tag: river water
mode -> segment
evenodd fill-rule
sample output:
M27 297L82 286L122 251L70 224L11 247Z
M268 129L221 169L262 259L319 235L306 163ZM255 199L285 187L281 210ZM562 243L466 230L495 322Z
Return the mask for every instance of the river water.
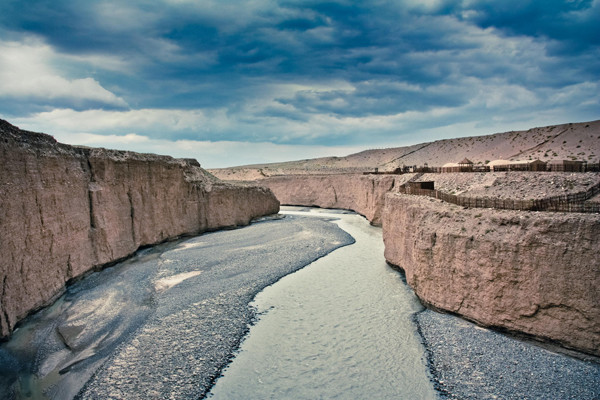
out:
M284 218L267 219L236 230L214 232L144 250L127 261L92 274L70 286L55 303L24 320L8 342L0 343L0 400L35 399L196 399L208 395L218 399L311 398L373 398L432 399L436 396L429 378L423 348L411 317L422 308L411 290L403 283L400 274L384 262L381 229L370 226L364 218L349 212L302 208L283 208Z
M259 321L253 326L235 358L215 385L209 395L214 399L345 399L349 398L406 399L433 399L437 397L429 378L423 347L412 319L414 313L420 311L422 307L413 293L403 282L399 274L385 263L381 229L370 225L363 217L352 213L343 213L317 209L305 209L282 207L283 214L337 218L336 224L355 238L355 244L340 248L300 270L283 278L257 295L252 304L260 315Z

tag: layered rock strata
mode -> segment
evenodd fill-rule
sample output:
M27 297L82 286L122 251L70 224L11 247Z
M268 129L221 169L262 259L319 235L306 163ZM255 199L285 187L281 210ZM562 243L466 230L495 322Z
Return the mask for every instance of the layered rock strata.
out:
M255 186L238 186L221 182L203 170L196 160L174 159L170 157L100 149L78 148L58 143L49 135L23 131L0 119L0 315L0 337L8 337L17 322L33 310L48 303L64 290L66 282L90 270L127 257L143 246L151 245L183 235L196 234L205 231L248 224L253 218L279 212L279 203L270 190Z
M435 308L457 314L483 325L520 332L570 348L598 356L600 352L600 261L597 254L600 249L600 216L592 214L543 213L474 209L466 209L424 197L391 193L387 195L382 221L386 260L406 271L407 281L422 301Z
M394 175L331 174L329 175L290 175L260 179L260 184L270 188L282 204L302 206L314 206L324 208L334 208L352 210L364 216L374 225L380 225L386 193L393 190L412 178L415 174Z

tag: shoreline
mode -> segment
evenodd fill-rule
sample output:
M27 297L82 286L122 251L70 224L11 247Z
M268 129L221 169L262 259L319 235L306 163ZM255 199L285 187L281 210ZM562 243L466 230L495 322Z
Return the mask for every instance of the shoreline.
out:
M35 314L7 342L0 344L0 399L13 400L30 394L58 399L129 398L202 398L234 354L253 317L249 304L256 294L279 279L340 247L353 242L348 235L333 224L323 221L289 218L284 222L267 219L240 229L215 231L180 242L166 250L149 253L138 261L131 260L92 274L69 287L63 299Z
M482 399L534 399L545 400L550 398L573 399L593 399L600 398L600 362L581 359L545 348L535 343L524 341L496 331L482 327L459 317L426 308L412 315L426 352L427 362L434 386L441 399L477 400Z

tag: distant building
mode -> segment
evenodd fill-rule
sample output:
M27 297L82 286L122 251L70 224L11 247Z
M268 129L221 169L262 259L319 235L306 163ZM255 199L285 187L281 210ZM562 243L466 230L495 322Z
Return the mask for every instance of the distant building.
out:
M419 189L434 190L434 181L422 181L418 182L407 182L406 185L407 188L415 189Z
M441 172L445 173L460 172L460 168L458 163L445 163L441 168Z
M586 172L586 161L558 160L552 160L548 162L548 170L552 171L561 172Z
M515 160L511 161L507 160L494 160L489 163L490 171L496 172L503 171L547 171L547 165L545 162L538 160Z
M463 160L458 163L460 170L459 172L472 172L473 170L473 162L469 160L469 159L465 157Z
M463 159L463 160L458 163L448 163L444 164L441 168L441 172L447 173L456 172L473 172L473 162L466 158Z
M420 191L425 190L434 190L434 181L423 181L421 182L408 182L404 185L407 194L424 194Z

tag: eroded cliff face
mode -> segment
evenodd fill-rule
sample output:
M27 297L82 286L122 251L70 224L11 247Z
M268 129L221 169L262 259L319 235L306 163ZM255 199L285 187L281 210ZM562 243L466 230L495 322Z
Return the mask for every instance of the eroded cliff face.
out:
M338 175L291 175L267 178L260 180L260 184L270 188L282 204L288 205L315 206L323 208L335 208L351 210L363 215L374 225L380 225L385 199L385 194L403 184L415 175L411 174L399 175L374 175L352 174L340 174Z
M206 173L195 160L182 160L169 157L99 149L76 148L58 143L48 135L23 131L0 119L0 336L8 336L17 322L33 310L48 303L63 291L67 281L95 268L129 256L142 246L154 244L183 235L200 233L204 231L247 224L254 218L279 212L279 203L270 190L262 187L225 184Z
M592 214L537 213L480 209L465 209L425 197L388 194L383 215L383 230L386 260L404 269L409 284L425 303L439 309L455 313L484 325L520 332L590 354L600 355L600 261L598 254L600 247L600 216Z

